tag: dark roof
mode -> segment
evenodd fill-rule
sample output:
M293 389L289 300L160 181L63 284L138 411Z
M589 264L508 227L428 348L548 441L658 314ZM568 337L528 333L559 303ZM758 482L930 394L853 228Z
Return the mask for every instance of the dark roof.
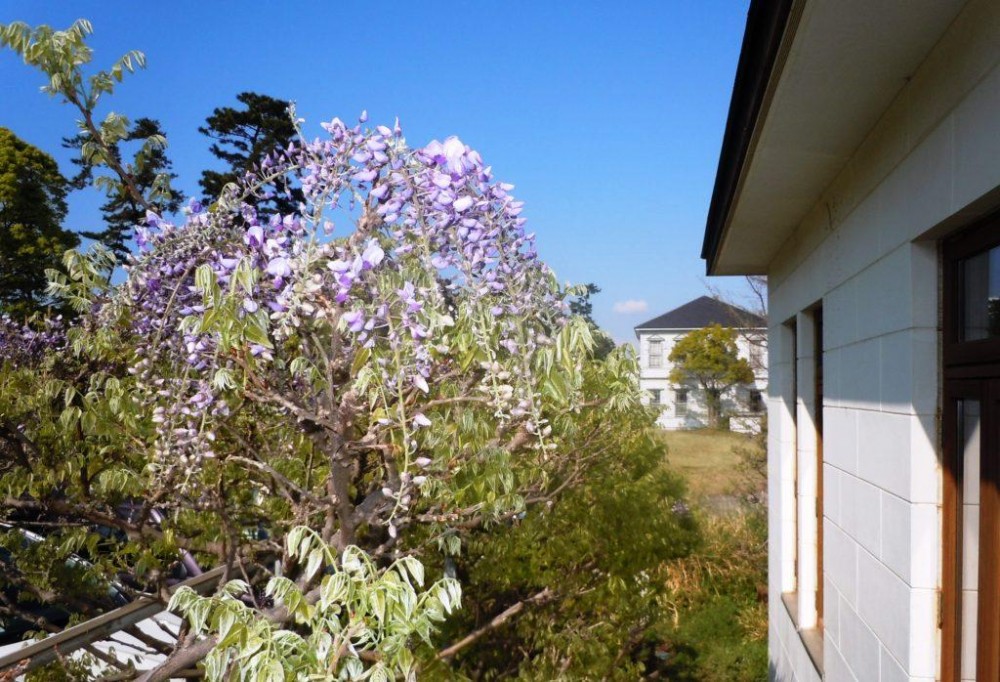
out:
M793 0L751 0L723 141L716 178L708 215L701 257L706 260L707 273L712 274L741 174L766 94L772 70L778 56L784 32L792 10Z
M702 296L635 327L635 331L643 330L664 329L697 329L716 324L726 327L749 328L763 328L767 326L764 318L749 311L708 296Z

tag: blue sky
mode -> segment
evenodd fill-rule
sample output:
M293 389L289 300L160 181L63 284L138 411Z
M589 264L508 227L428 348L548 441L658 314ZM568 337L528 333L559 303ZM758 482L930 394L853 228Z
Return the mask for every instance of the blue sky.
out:
M111 108L133 118L145 115L162 120L181 189L193 196L201 169L214 166L207 139L196 131L215 106L235 104L235 94L246 89L294 100L310 131L319 134L318 122L338 116L348 121L367 108L372 124L400 120L409 143L417 144L454 134L481 153L499 179L515 184L531 229L537 233L540 253L564 281L597 283L604 290L595 300L595 319L619 341L632 340L632 326L707 292L700 247L747 8L748 0L649 0L641 2L393 1L383 3L206 1L41 3L36 0L8 0L0 6L0 23L17 20L63 28L80 16L93 21L95 64L103 68L131 48L146 53L149 68L128 80L110 100ZM72 170L59 139L75 132L73 111L37 92L43 80L9 52L0 53L0 125L57 157L67 174ZM100 196L87 189L72 195L69 226L77 230L98 227ZM739 295L741 278L720 278L708 283Z

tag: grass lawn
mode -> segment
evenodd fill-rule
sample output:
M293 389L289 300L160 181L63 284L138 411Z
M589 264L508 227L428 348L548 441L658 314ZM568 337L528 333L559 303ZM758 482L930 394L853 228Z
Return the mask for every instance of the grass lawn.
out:
M657 434L668 446L667 462L672 469L681 474L687 479L692 498L696 499L730 494L742 476L739 456L734 453L734 447L752 445L747 435L706 429L690 431L661 431Z

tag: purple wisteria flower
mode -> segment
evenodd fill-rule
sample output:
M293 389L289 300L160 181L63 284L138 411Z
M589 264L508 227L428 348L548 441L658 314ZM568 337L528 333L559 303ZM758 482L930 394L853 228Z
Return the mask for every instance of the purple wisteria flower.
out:
M333 346L349 356L366 349L370 386L380 386L387 396L403 391L431 395L444 368L453 363L450 328L457 324L475 327L476 338L492 340L483 351L507 363L531 356L567 318L566 301L547 268L537 259L533 236L524 231L523 205L511 196L512 185L496 182L480 155L454 136L416 148L407 147L399 125L364 128L365 115L352 127L337 117L322 125L326 136L299 142L266 158L208 211L193 201L177 225L152 212L136 233L141 249L128 265L128 279L120 288L114 309L127 311L134 335L141 340L130 370L146 391L145 402L157 421L159 457L190 463L215 452L211 424L227 416L236 376L253 366L254 377L268 385L294 385L304 401L321 388L304 375L288 376L293 360L303 356L318 367L323 361L311 355ZM498 378L506 369L488 362L484 390L505 418L529 419L537 403L529 392L530 371L519 368L517 379ZM297 211L264 220L244 197L264 198L284 182L301 187L304 200ZM237 321L226 321L217 304L231 298L234 313ZM408 417L419 429L431 428L433 414ZM334 235L333 218L342 226L354 220L356 228ZM307 346L304 338L324 340ZM171 365L170 380L160 376Z
M263 228L259 225L253 225L248 228L244 237L245 243L252 248L259 248L263 246L264 242L264 235Z
M8 362L15 366L29 366L39 361L46 352L64 347L67 341L65 320L60 316L52 316L32 324L16 322L10 315L0 315L0 363Z
M276 281L280 281L283 278L290 276L292 272L288 259L282 256L277 256L269 261L266 268L266 272L274 277Z
M369 270L381 263L385 255L384 251L375 240L370 240L361 255L362 269Z

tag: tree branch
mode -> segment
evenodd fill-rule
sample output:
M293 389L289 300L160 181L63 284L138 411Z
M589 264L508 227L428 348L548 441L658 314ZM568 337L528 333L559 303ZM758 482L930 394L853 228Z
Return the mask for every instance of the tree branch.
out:
M174 673L194 666L211 652L217 642L217 636L213 635L181 647L176 650L163 662L158 666L144 673L138 677L137 682L164 682L174 677Z
M446 660L454 656L462 650L475 642L489 632L500 627L523 610L526 605L542 604L552 599L553 594L550 588L546 588L530 597L520 601L511 606L493 618L485 625L475 630L465 637L439 652L436 656L436 660Z

